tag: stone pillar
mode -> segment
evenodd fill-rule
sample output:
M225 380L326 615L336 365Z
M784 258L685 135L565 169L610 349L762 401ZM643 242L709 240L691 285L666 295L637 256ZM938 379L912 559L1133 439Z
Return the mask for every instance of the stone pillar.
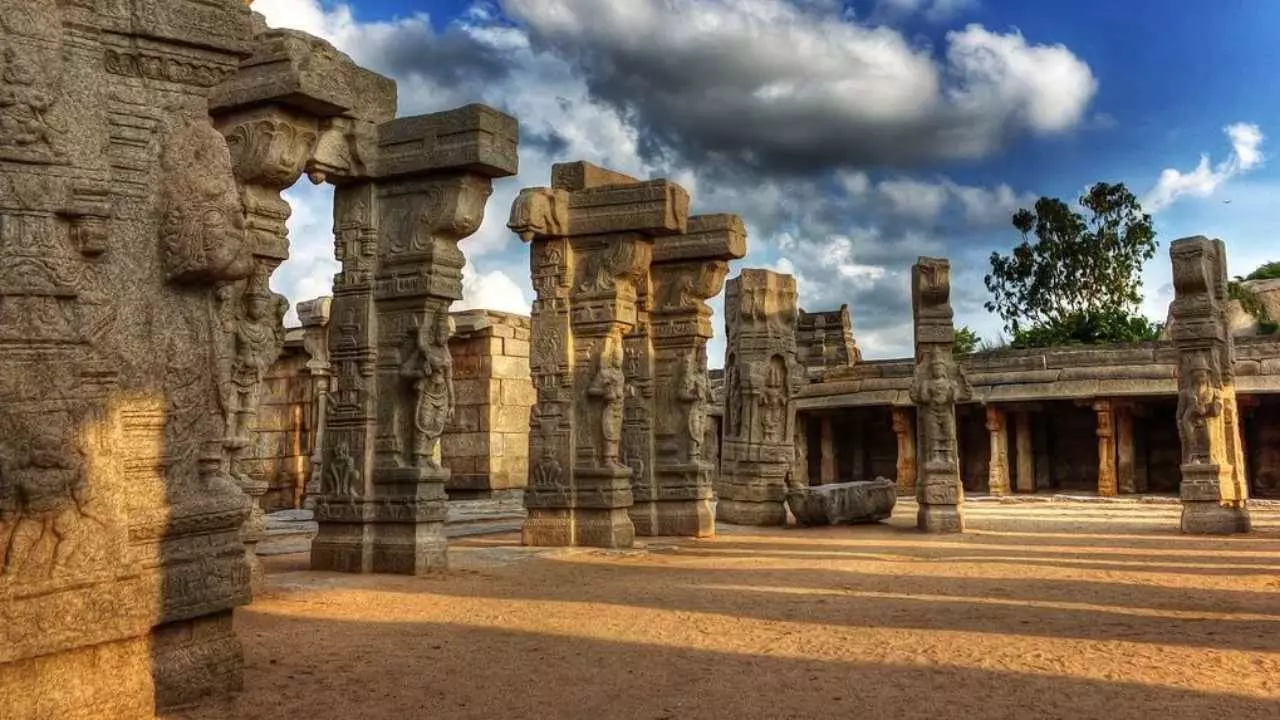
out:
M707 368L706 344L712 336L711 310L705 302L721 292L730 262L746 253L746 231L741 219L734 215L702 215L689 218L687 234L662 238L655 244L652 271L652 339L655 364L652 383L654 464L652 475L639 475L633 485L634 505L629 512L639 535L708 537L714 535L712 465L703 458L707 416L711 399Z
M794 456L789 402L804 380L804 370L796 355L795 332L798 309L795 277L764 270L746 269L728 282L726 296L727 353L725 366L726 424L722 453L722 491L717 508L718 520L745 525L783 525L786 521L786 478Z
M1179 399L1177 411L1182 456L1180 493L1183 505L1181 525L1183 532L1200 534L1246 532L1251 528L1247 506L1248 490L1235 395L1233 339L1226 319L1227 291L1226 253L1223 242L1199 236L1177 240L1170 246L1175 294L1170 310L1173 340L1179 351Z
M1008 451L1008 439L1006 415L1003 409L996 405L990 403L986 408L986 426L990 439L990 454L988 484L988 492L994 496L1004 496L1010 494Z
M909 393L919 416L917 465L924 472L917 490L918 512L917 527L923 531L937 533L963 532L963 493L958 460L955 403L972 397L972 391L962 369L954 359L954 335L953 313L950 302L950 265L946 259L920 257L912 269L912 290L915 350L915 376Z
M1126 403L1115 406L1116 473L1118 492L1125 494L1132 494L1137 492L1137 480L1135 462L1135 450L1133 416L1133 406Z
M1111 401L1104 399L1093 402L1091 406L1095 412L1097 421L1095 433L1098 441L1098 495L1102 497L1115 497L1118 493L1114 412Z
M1015 439L1017 460L1016 473L1016 491L1021 494L1034 493L1037 488L1037 466L1029 411L1017 411L1015 415Z
M493 180L516 172L516 120L479 104L454 110L370 125L334 124L325 130L310 168L313 180L328 178L338 184L334 205L336 254L344 268L335 278L329 346L335 385L328 409L323 490L315 505L319 531L312 545L312 569L421 575L447 566L444 487L451 473L440 461L439 440L456 407L449 339L452 333L450 305L461 297L464 257L458 244L480 226Z
M324 437L332 367L329 361L328 328L332 297L323 297L298 304L297 313L303 329L303 345L309 357L306 366L311 378L312 405L313 415L311 422L312 431L309 476L303 492L302 505L313 509L315 497L322 491Z
M892 426L897 442L897 456L896 471L897 493L901 496L913 496L916 492L916 433L913 408L894 406L892 410Z
M820 484L832 484L837 482L837 456L835 446L835 441L830 414L822 414L820 418Z
M681 234L688 230L688 196L681 187L665 180L642 182L583 162L553 166L552 188L525 188L513 205L509 227L531 246L531 271L536 297L533 307L530 367L538 397L532 412L530 439L531 482L524 497L528 514L522 533L526 545L630 547L635 531L627 510L632 504L633 468L622 464L626 397L635 375L649 372L642 358L633 358L631 379L626 374L623 340L638 324L638 288L648 282L655 236Z
M808 465L809 451L809 438L808 425L810 420L809 416L797 413L793 435L794 439L794 456L790 487L807 487L811 485Z

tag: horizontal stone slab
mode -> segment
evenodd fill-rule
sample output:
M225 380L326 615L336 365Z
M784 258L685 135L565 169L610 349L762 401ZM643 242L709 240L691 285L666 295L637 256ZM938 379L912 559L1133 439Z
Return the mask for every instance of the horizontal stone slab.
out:
M551 185L554 189L577 191L601 186L634 184L641 181L636 178L583 161L566 163L557 163L552 166Z
M378 127L378 161L376 176L389 177L456 170L468 170L492 177L513 176L518 170L518 124L515 118L484 105L472 104L457 109L390 121Z
M637 232L650 235L669 235L687 232L688 222L689 195L682 187L664 178L627 185L614 185L591 188L569 193L567 200L568 220L566 232L571 236L597 235L630 232Z
M654 244L653 263L699 260L732 260L744 257L747 249L747 231L740 216L730 214L695 215L689 218L687 233L666 237Z

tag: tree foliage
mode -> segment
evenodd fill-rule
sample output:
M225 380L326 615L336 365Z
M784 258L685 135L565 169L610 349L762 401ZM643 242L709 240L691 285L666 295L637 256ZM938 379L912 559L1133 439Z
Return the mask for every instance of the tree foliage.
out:
M957 354L971 354L977 350L981 341L980 337L974 330L967 326L963 326L956 330L954 342L954 352Z
M992 296L985 307L1000 316L1017 347L1041 346L1040 339L1063 338L1065 342L1116 342L1145 339L1156 325L1136 314L1141 300L1141 270L1144 263L1155 255L1157 245L1152 220L1124 184L1097 183L1078 199L1086 215L1076 211L1058 198L1040 197L1033 210L1021 209L1012 216L1012 225L1022 233L1024 240L1007 255L992 253L985 283Z

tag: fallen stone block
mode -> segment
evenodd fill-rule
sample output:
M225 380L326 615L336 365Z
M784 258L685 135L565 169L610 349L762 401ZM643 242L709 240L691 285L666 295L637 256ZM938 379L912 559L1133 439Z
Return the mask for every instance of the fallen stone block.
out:
M858 481L823 485L791 490L787 495L787 503L800 526L851 524L878 522L890 517L896 502L896 482L883 478L868 481Z

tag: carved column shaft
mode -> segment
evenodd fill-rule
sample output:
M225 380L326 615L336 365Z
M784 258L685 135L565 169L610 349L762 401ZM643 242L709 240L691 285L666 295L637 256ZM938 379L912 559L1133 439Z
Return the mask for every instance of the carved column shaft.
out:
M1137 477L1135 457L1134 414L1132 405L1124 404L1115 407L1116 474L1118 493L1132 494L1137 492Z
M897 492L899 496L914 496L916 492L916 440L917 436L913 408L894 406L892 410L892 425L897 441L897 453L896 472Z
M1096 414L1096 435L1098 442L1098 479L1097 492L1100 497L1115 497L1118 493L1118 486L1116 460L1115 416L1112 404L1109 400L1100 400L1093 403L1092 408Z
M1181 468L1182 530L1188 533L1228 533L1249 531L1250 521L1247 506L1248 493L1235 396L1233 338L1226 318L1227 278L1225 245L1220 241L1197 236L1178 240L1170 245L1175 294L1171 309L1172 337L1179 351L1179 384L1178 423L1183 456Z
M917 465L923 474L918 486L917 498L919 505L917 525L922 530L941 533L962 532L964 527L962 510L963 492L960 476L955 407L957 401L968 399L972 393L961 369L954 359L954 327L950 296L950 266L948 260L921 257L912 269L914 335L916 364L911 396L917 408L918 430Z
M988 487L988 492L995 496L1004 496L1010 493L1007 424L1005 410L995 405L986 405L986 426L990 439L990 453Z

